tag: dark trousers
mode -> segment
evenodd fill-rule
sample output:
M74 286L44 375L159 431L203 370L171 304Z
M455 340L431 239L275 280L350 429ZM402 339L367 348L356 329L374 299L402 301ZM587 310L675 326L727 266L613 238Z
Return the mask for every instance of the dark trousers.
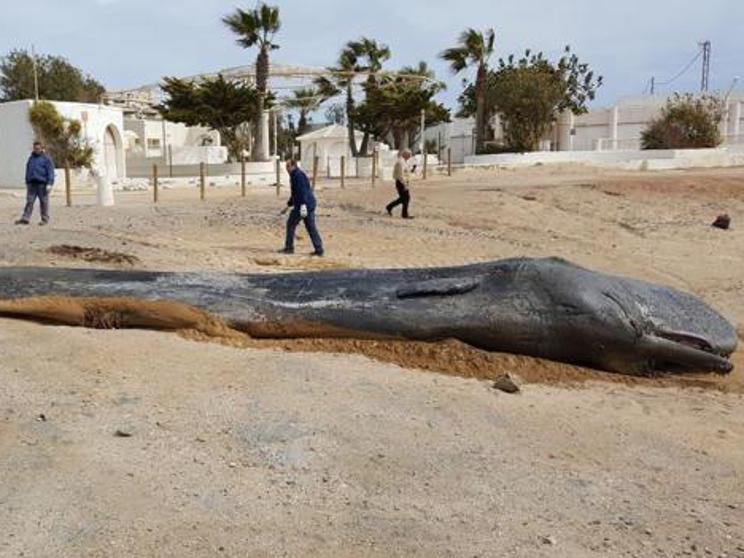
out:
M26 221L30 221L33 213L36 198L40 200L41 218L43 222L49 222L49 197L48 188L46 183L33 181L27 185L27 196L25 208L23 214L22 220Z
M410 200L410 192L404 183L400 181L396 181L396 188L399 197L391 203L386 206L389 213L394 208L399 205L402 205L402 217L405 218L409 216L408 211Z
M305 227L311 240L316 252L322 254L324 250L321 238L316 225L315 215L315 211L309 211L307 216L303 219L299 211L293 209L289 214L286 226L286 232L285 249L290 251L294 250L295 231L300 222L304 221Z

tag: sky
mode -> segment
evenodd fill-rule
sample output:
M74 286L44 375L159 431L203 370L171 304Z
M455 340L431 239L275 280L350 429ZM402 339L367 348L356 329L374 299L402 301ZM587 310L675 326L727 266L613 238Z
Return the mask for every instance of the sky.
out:
M661 83L678 73L699 51L698 42L705 38L712 42L711 88L726 91L736 76L744 76L744 0L382 0L275 0L268 2L280 7L282 29L276 40L282 48L272 53L273 61L300 65L325 66L333 64L344 42L367 35L391 46L393 56L386 66L392 69L426 60L449 87L440 100L452 108L461 89L462 76L454 76L437 56L444 49L454 45L460 32L467 27L496 29L496 57L522 52L527 48L541 50L555 60L567 44L605 80L594 105L612 105L618 98L642 93L653 75ZM241 49L220 19L238 7L253 8L256 0L32 0L32 4L18 0L0 0L0 53L35 45L37 52L62 55L113 90L158 82L164 75L185 76L254 62L255 52ZM700 62L696 63L685 75L661 91L700 89Z

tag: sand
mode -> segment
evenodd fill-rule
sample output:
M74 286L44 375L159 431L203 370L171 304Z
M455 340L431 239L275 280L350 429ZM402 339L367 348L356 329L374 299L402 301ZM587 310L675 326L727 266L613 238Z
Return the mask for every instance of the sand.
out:
M744 423L741 352L734 357L739 370L729 378L631 379L523 357L482 353L455 342L424 344L334 340L258 341L203 327L205 317L184 311L187 320L160 324L181 332L97 331L0 319L0 525L0 556L251 556L296 555L345 556L611 556L744 555ZM0 264L271 272L334 268L451 265L516 256L560 256L593 268L659 282L696 293L737 324L744 322L744 233L737 220L744 212L744 169L657 173L620 173L573 167L541 167L519 171L471 171L414 185L411 222L385 216L381 208L395 193L390 185L320 183L320 224L329 256L321 261L301 255L311 250L307 238L299 239L297 257L280 256L283 219L277 215L285 200L270 189L252 191L242 200L237 189L209 189L207 202L199 202L197 188L161 192L161 203L154 207L147 192L119 193L116 208L94 208L92 195L76 195L76 207L67 209L54 197L51 227L13 227L22 199L0 195ZM496 393L487 380L514 371L526 381L520 396ZM713 230L709 224L723 211L733 216L732 231ZM85 308L79 306L67 322L99 325ZM116 322L123 314L106 306L101 314Z

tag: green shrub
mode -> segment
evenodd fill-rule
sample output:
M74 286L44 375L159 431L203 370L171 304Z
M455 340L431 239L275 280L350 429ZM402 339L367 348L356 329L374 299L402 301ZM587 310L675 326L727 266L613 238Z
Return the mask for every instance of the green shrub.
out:
M40 101L33 104L29 111L29 119L36 135L37 140L42 142L46 145L47 151L58 166L66 164L71 168L91 168L94 160L94 150L82 133L82 127L79 121L62 117L52 103L45 101Z
M717 147L722 141L719 125L724 113L724 104L718 97L710 95L697 96L690 94L676 95L668 100L659 117L650 122L647 128L642 132L641 141L642 149L667 149L708 148Z

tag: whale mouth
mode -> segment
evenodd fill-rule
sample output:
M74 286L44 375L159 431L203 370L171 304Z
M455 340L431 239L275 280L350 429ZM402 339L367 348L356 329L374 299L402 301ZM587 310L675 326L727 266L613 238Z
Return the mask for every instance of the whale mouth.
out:
M664 371L713 372L721 374L729 374L734 368L733 363L726 358L730 353L722 349L717 349L706 339L696 334L666 330L658 330L654 334L644 336L642 343L654 365L654 369Z
M713 354L721 354L720 351L716 351L711 343L706 339L700 336L691 333L670 331L668 330L661 330L656 332L656 336L672 341L691 348Z

